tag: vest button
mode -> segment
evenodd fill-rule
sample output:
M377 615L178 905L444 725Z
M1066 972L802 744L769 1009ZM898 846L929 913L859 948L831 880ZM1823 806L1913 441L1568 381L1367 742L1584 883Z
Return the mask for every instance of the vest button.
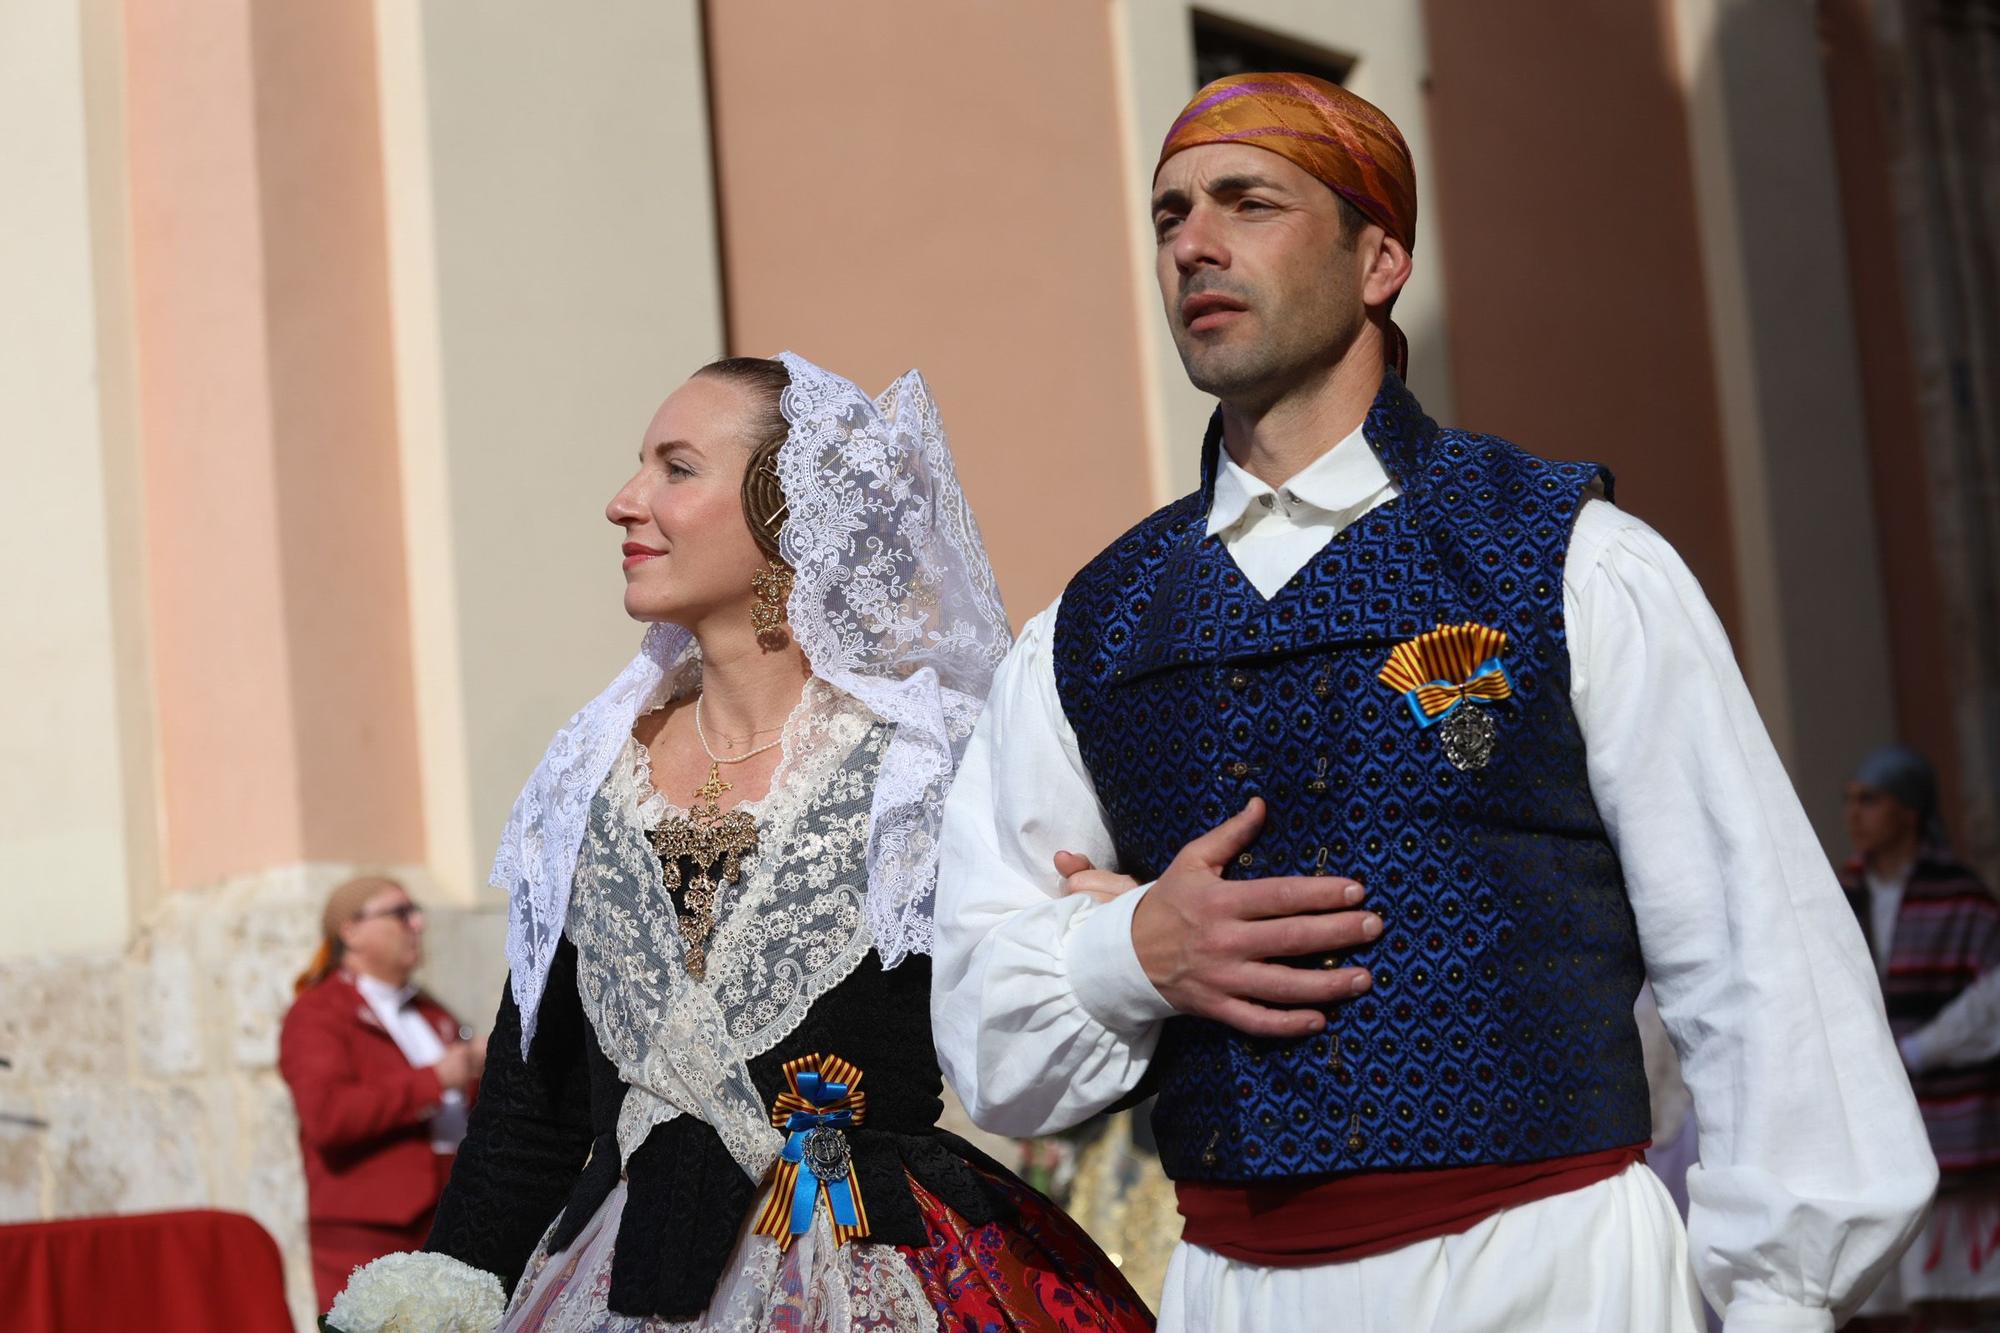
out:
M1231 673L1228 683L1231 688L1240 691L1247 687L1248 679L1242 672Z
M1255 856L1246 850L1237 857L1237 864L1244 867L1249 867L1255 865Z
M1227 773L1231 776L1239 779L1247 776L1250 772L1250 767L1247 762L1239 760L1233 762L1227 766Z

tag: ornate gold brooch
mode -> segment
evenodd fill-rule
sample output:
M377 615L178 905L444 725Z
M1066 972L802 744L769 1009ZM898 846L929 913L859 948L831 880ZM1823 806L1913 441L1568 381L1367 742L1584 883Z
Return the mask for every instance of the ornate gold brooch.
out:
M694 872L687 881L684 910L679 914L679 927L686 944L688 972L698 980L705 977L706 945L716 923L717 894L722 886L739 882L742 858L757 850L759 831L753 816L739 809L722 812L716 800L732 786L721 778L719 764L712 762L708 779L695 794L697 803L685 817L669 818L647 835L661 862L665 886L670 891L682 887L681 859L686 857Z

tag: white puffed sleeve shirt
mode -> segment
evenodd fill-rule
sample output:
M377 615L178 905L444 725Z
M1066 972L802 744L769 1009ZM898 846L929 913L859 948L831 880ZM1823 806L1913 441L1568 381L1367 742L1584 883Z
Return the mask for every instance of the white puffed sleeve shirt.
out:
M1585 744L1591 791L1623 868L1646 968L1700 1118L1700 1163L1689 1172L1688 1252L1703 1288L1733 1333L1762 1329L1831 1329L1914 1233L1937 1176L1862 936L1760 720L1719 621L1684 563L1656 532L1603 499L1589 498L1578 512L1563 578L1573 706ZM1133 1089L1147 1068L1169 1007L1148 981L1132 947L1130 923L1143 887L1101 905L1084 895L1062 896L1051 858L1064 849L1116 870L1113 838L1056 691L1051 644L1057 605L1031 619L1000 671L947 805L936 916L933 1017L942 1066L976 1123L1000 1133L1035 1136L1081 1122ZM1399 492L1359 429L1277 490L1223 458L1207 523L1259 591L1270 597L1341 529ZM1316 1299L1311 1276L1396 1260L1400 1252L1321 1269L1256 1271L1259 1292L1282 1279L1305 1316ZM1249 1327L1278 1308L1252 1300L1218 1323ZM1233 1270L1249 1268L1197 1250L1187 1259Z

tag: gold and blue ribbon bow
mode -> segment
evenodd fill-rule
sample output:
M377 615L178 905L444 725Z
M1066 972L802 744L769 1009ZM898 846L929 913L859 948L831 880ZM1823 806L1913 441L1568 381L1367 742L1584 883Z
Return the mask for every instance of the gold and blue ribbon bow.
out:
M1442 625L1395 647L1377 678L1404 696L1420 727L1433 726L1469 700L1493 704L1513 696L1513 681L1500 657L1506 646L1506 633L1471 621L1458 625Z
M843 1133L866 1119L865 1094L857 1088L863 1072L840 1057L814 1054L788 1061L783 1068L789 1086L773 1102L772 1124L787 1133L786 1143L774 1168L772 1189L752 1232L777 1238L783 1249L808 1231L823 1197L831 1216L836 1244L844 1244L868 1232L867 1216ZM841 1136L834 1156L815 1153L815 1148L828 1142L821 1135Z

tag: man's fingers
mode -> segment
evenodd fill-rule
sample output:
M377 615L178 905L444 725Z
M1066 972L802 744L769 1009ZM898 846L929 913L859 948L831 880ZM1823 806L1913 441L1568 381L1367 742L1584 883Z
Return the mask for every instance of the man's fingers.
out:
M1058 851L1053 858L1054 865L1058 875L1067 878L1094 868L1088 857L1068 851Z
M1337 876L1276 876L1268 878L1232 882L1235 914L1245 919L1282 918L1314 913L1339 912L1359 904L1366 894L1363 886L1348 878Z
M1257 960L1339 952L1362 947L1381 936L1382 920L1371 912L1356 910L1283 917L1242 923L1235 929L1242 932L1230 941L1243 955Z
M1137 886L1138 881L1132 877L1108 871L1093 869L1086 869L1066 876L1063 882L1064 893L1083 893L1103 903Z
M1297 1038L1315 1035L1326 1028L1326 1018L1314 1009L1274 1009L1239 999L1229 998L1218 1002L1206 1016L1249 1035L1278 1038Z
M1176 859L1190 858L1218 873L1254 840L1263 823L1266 807L1261 797L1252 797L1242 810L1187 844Z
M1229 980L1229 989L1236 996L1257 1002L1288 1005L1326 1005L1349 999L1366 992L1372 984L1372 978L1367 969L1362 967L1304 968L1272 963L1249 963Z

